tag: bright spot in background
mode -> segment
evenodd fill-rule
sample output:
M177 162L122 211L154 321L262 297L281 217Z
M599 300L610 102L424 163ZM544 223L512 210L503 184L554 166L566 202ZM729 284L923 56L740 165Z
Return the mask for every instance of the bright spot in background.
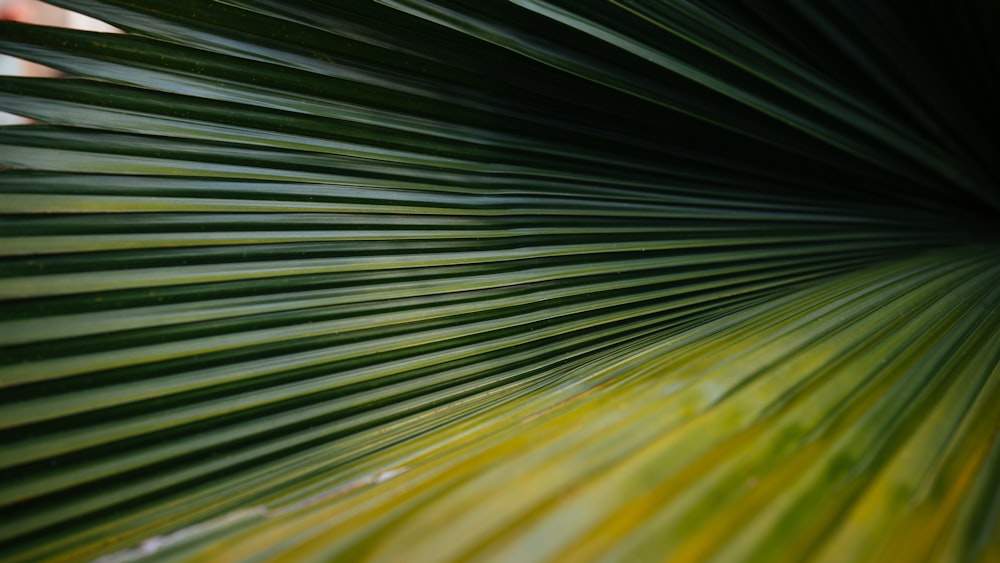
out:
M60 8L35 0L0 0L0 20L11 20L44 25L102 32L121 32L116 28L100 21L81 14ZM15 76L58 76L59 72L47 67L6 55L0 54L0 75ZM30 121L22 117L0 112L0 125L22 124Z

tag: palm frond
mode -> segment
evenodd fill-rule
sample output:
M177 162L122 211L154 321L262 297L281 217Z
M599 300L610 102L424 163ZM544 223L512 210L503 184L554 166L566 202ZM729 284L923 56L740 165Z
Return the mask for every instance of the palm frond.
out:
M1000 554L1000 315L996 111L1000 11L989 3L801 2L346 0L331 6L312 1L58 0L129 32L109 35L0 21L0 51L60 69L63 79L0 78L0 108L39 123L0 129L0 508L0 556L11 561L153 558L203 560L505 560L988 561Z

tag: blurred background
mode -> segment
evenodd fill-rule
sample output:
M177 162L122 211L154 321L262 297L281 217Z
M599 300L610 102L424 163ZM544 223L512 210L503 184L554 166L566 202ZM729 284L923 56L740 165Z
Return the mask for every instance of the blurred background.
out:
M119 30L98 20L36 0L0 0L0 20L11 20L50 26L106 32L118 32ZM33 76L57 76L59 72L47 67L6 55L0 54L0 75ZM10 114L0 113L0 125L25 123L29 120Z

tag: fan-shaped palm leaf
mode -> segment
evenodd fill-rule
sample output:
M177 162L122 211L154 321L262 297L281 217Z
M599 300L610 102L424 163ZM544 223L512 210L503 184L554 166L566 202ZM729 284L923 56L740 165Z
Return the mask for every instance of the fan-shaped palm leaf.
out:
M349 0L327 4L308 0L59 0L129 32L102 34L1 22L0 51L63 70L65 79L0 78L0 107L40 123L0 129L0 268L0 441L0 555L11 561L102 559L507 561L656 560L988 561L1000 557L1000 255L995 238L1000 199L996 153L1000 5L990 2L577 0Z

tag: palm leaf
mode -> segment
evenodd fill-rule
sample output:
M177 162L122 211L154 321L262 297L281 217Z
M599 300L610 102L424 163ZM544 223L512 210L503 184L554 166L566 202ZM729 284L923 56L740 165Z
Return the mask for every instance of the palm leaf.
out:
M998 9L988 3L794 2L348 0L343 2L62 0L56 2L123 28L127 34L103 34L0 22L0 51L60 69L64 79L0 78L0 108L39 122L0 130L0 308L0 508L0 552L5 560L243 559L576 561L581 560L988 561L999 556L1000 253L996 244L997 182Z

